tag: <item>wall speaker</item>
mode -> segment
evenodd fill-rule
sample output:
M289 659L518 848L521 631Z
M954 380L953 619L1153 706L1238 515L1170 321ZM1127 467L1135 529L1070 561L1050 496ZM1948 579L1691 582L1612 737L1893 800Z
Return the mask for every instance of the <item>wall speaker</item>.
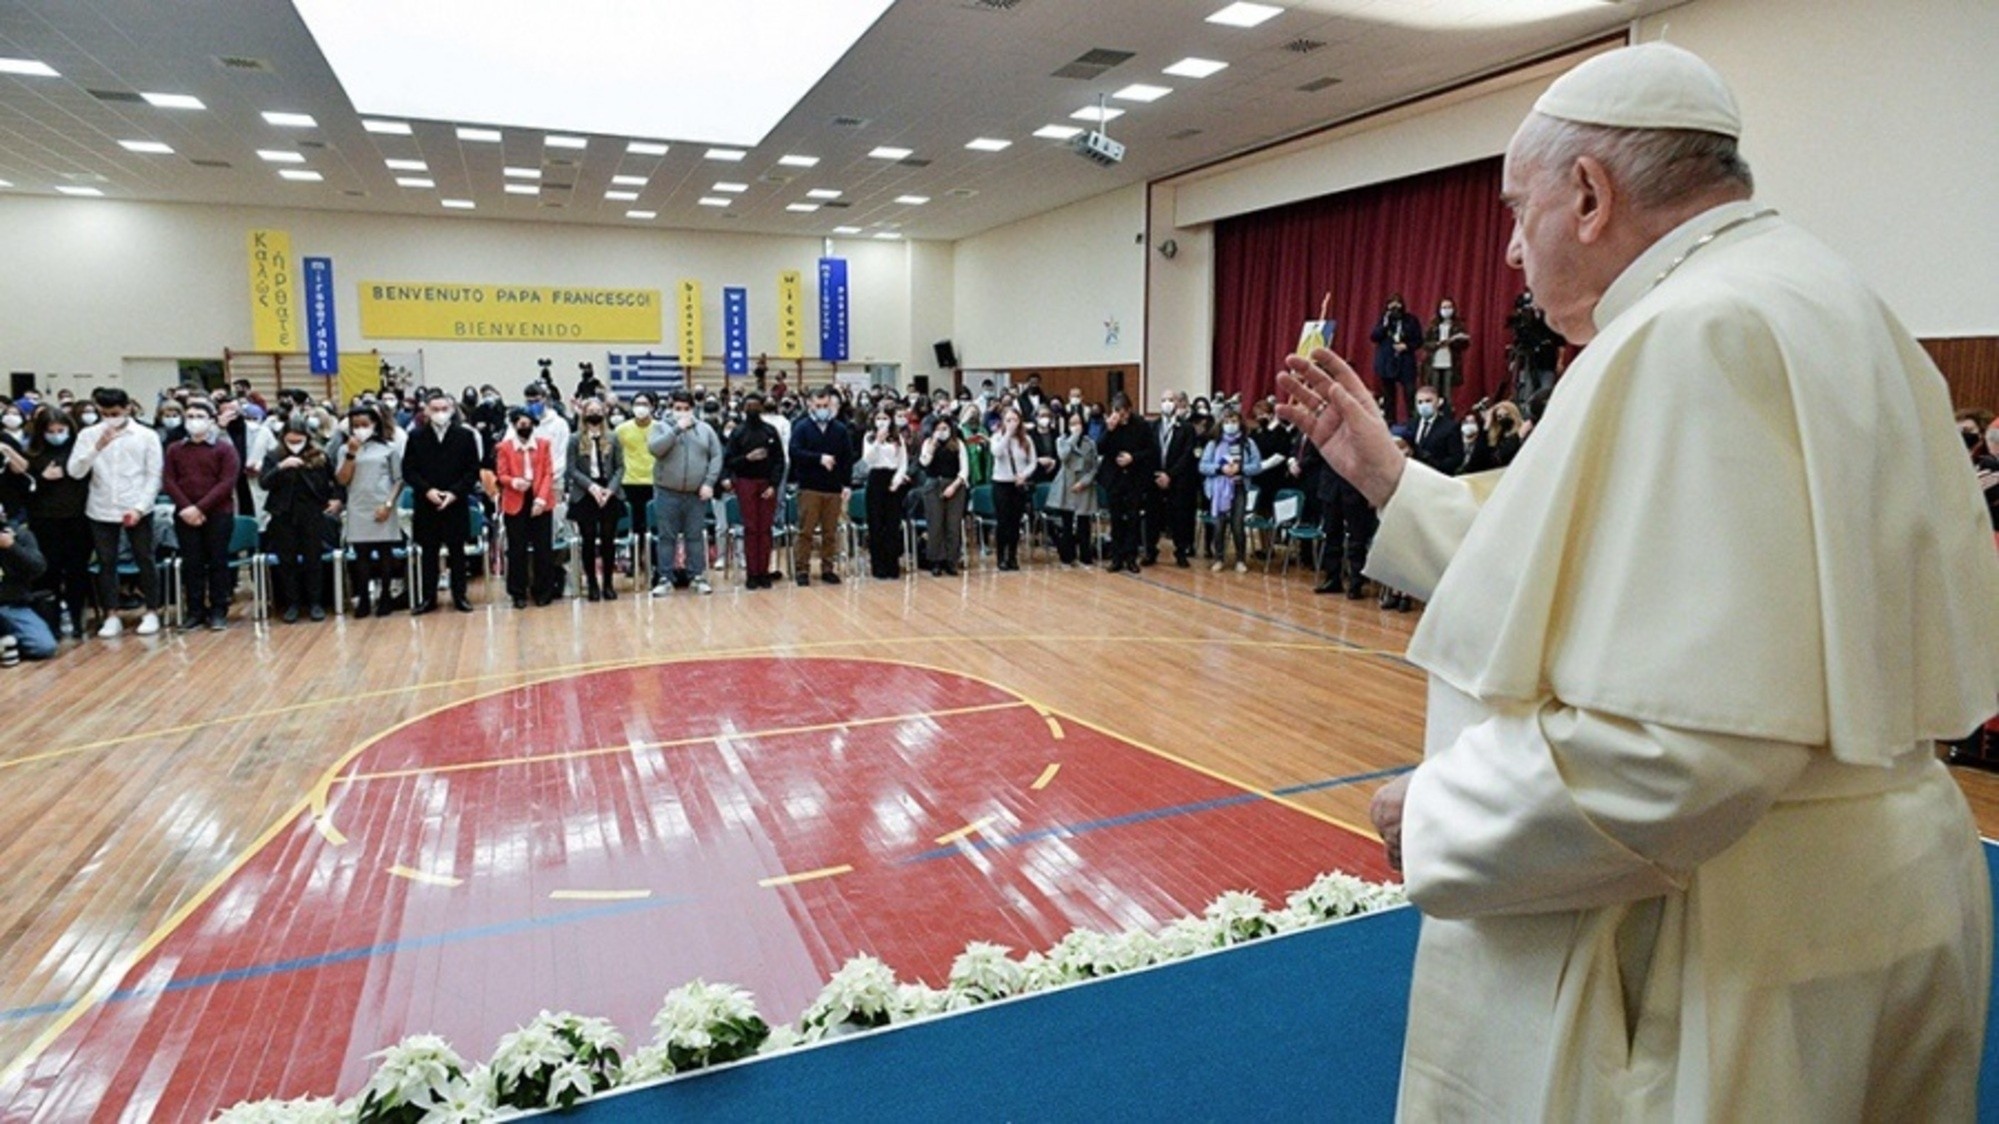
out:
M935 359L940 369L949 370L959 367L959 359L951 341L946 339L935 343L934 348Z

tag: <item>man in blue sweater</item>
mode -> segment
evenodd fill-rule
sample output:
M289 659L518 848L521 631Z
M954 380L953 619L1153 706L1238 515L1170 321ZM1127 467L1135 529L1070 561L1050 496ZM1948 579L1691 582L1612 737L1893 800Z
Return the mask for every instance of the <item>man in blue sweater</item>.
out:
M799 527L794 547L794 570L799 586L809 586L814 538L818 537L822 580L829 584L839 584L837 535L840 516L846 504L856 456L852 436L845 424L835 419L836 394L831 387L822 387L813 393L809 415L792 424L789 449L792 476L799 488Z

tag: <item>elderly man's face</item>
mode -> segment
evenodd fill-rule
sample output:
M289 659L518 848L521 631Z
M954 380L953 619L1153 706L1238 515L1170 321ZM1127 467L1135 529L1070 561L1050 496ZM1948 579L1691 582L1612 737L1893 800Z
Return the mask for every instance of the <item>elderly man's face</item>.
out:
M1596 334L1592 314L1601 293L1587 284L1582 266L1585 247L1578 236L1577 212L1580 190L1573 177L1521 157L1521 134L1517 134L1507 154L1502 179L1502 202L1512 211L1514 223L1507 254L1508 265L1524 271L1528 285L1551 326L1574 344L1586 343Z

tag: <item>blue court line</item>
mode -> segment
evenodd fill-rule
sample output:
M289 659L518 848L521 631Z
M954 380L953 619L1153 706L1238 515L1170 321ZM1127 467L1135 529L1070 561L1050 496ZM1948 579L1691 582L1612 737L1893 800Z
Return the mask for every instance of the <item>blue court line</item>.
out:
M117 990L102 1001L109 1004L298 971L304 971L406 951L453 944L663 908L696 900L691 896L673 896L578 909L541 917L515 920L265 963L173 980L161 985ZM1144 810L1107 818L1046 827L994 840L968 840L964 843L981 850L1006 848L1050 838L1065 838L1183 815L1191 815L1266 799L1261 793L1243 792L1217 798ZM1287 796L1376 780L1412 770L1412 765L1303 783L1273 790L1274 795ZM0 1023L61 1013L79 1002L68 1000L0 1011ZM960 845L931 850L900 861L899 866L959 856Z

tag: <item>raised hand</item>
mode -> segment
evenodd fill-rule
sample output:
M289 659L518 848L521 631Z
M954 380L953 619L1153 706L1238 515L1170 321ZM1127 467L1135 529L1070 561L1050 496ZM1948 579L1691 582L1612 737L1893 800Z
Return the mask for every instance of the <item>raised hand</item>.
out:
M1372 397L1354 370L1330 350L1316 349L1309 360L1290 356L1286 361L1287 370L1278 377L1279 388L1290 400L1276 406L1280 417L1292 424L1319 449L1329 465L1361 492L1376 509L1384 506L1396 489L1406 466Z

